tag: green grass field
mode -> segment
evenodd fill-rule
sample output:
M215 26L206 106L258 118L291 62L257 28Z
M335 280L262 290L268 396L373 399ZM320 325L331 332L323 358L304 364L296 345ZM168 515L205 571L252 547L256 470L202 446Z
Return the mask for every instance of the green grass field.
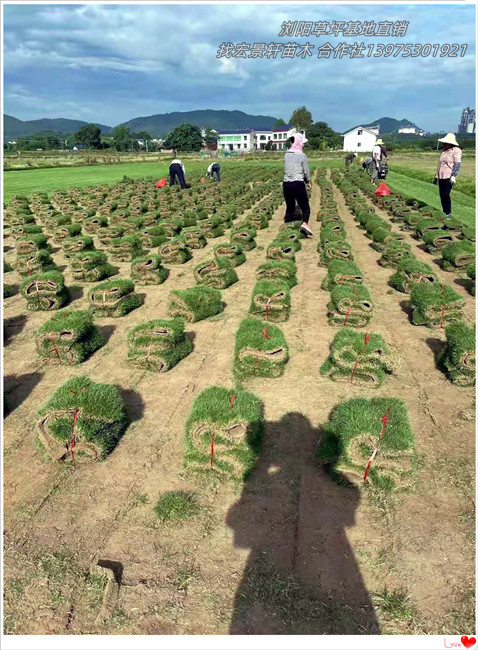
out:
M424 201L428 204L441 210L441 204L438 189L438 187L430 183L396 172L390 171L387 177L387 184L392 190L396 190L416 199ZM468 225L474 225L475 221L475 199L458 191L459 190L453 189L451 194L452 206L452 215Z
M119 182L125 175L131 178L154 177L158 179L168 176L169 162L159 163L141 162L110 165L100 165L80 167L66 167L4 171L4 203L8 202L13 194L21 194L29 196L33 191L40 191L50 193L55 190L74 186L78 187ZM191 161L185 160L186 176L189 172L206 174L206 170L210 163L210 159L198 161ZM245 162L245 158L233 160L220 161L222 173L227 173ZM320 160L309 163L311 168L341 165L341 161ZM253 161L262 168L265 166L276 168L283 165L282 159L278 160Z

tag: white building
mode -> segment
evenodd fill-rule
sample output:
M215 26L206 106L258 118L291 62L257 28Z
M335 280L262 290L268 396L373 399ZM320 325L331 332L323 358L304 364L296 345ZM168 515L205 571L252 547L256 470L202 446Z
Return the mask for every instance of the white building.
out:
M407 126L403 127L400 127L398 131L399 134L418 134L419 129L418 131L417 127L413 126Z
M296 129L288 125L272 129L253 129L251 128L239 130L218 130L218 149L229 152L238 151L245 152L257 150L264 150L268 142L272 142L276 150L282 150L286 148L286 143L287 139L296 133Z
M358 126L342 135L344 139L343 150L346 151L361 153L362 152L371 152L379 134L379 125L375 126L367 127Z

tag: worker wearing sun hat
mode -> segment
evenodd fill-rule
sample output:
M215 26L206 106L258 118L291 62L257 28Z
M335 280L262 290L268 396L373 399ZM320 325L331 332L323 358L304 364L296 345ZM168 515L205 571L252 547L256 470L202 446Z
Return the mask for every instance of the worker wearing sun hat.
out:
M443 150L439 158L437 166L437 171L433 183L438 184L440 197L443 211L446 219L451 219L451 200L450 196L451 190L456 181L456 177L460 169L462 156L462 151L453 133L449 133L444 137L437 141L443 144Z
M382 139L378 138L372 150L372 156L373 166L372 177L371 181L374 185L377 179L379 167L383 157L386 157L386 150L382 147L383 143Z

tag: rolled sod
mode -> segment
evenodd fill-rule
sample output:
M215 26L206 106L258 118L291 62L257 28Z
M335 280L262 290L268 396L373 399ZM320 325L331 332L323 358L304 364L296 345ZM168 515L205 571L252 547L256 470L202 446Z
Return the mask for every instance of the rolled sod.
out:
M4 258L3 263L3 272L6 273L13 271L14 269Z
M342 285L354 285L363 283L363 275L359 268L352 261L336 259L331 261L328 266L327 275L324 279L322 286L323 289L328 290L335 284Z
M66 238L75 237L81 234L82 230L81 224L77 223L72 223L68 224L62 225L54 229L52 238L55 243L60 243Z
M475 386L476 372L475 368L476 362L476 338L474 326L462 322L458 322L449 325L445 328L446 340L446 347L443 355L441 359L441 364L452 382L460 386Z
M267 280L259 280L254 287L249 312L250 313L268 321L277 322L283 322L289 319L290 312L290 286L285 282L277 280L273 281Z
M425 233L432 231L441 230L443 227L443 220L441 220L430 218L424 218L419 221L415 229L415 234L417 238L422 238Z
M437 250L445 247L446 245L455 241L453 236L451 232L447 230L434 230L424 233L423 240L429 252L433 252Z
M257 233L254 227L242 227L236 226L231 229L230 241L234 243L240 243L245 251L249 251L253 249L257 246L255 239Z
M466 268L466 272L468 277L471 281L471 285L469 289L471 295L475 296L476 291L475 282L476 271L475 270L475 263L473 263Z
M338 480L359 485L371 484L380 489L389 491L402 487L407 487L415 467L414 437L405 403L401 399L391 398L374 398L370 399L354 398L337 405L332 411L330 419L322 428L323 435L316 454L320 462L331 466L332 473Z
M296 248L294 242L290 242L289 240L280 239L276 239L267 247L267 259L278 260L288 260L295 261L295 256Z
M27 309L31 311L40 311L60 309L69 297L69 293L65 285L63 275L58 271L46 271L31 276L23 281L20 287L20 291L27 301Z
M114 448L126 429L127 421L123 403L115 385L93 383L87 376L80 376L68 380L54 392L51 398L39 412L38 429L39 440L50 457L55 460L86 460L95 461L104 459Z
M461 240L446 245L442 251L442 265L445 270L450 270L463 269L471 264L475 262L475 244L468 240Z
M112 240L122 238L125 232L124 226L118 225L112 225L104 228L99 228L96 234L99 240L103 245L108 246L111 244Z
M417 260L413 255L399 262L396 266L396 272L390 276L388 283L392 287L398 291L405 293L410 293L413 287L420 283L426 283L433 284L438 282L438 278L430 266Z
M63 365L74 365L79 364L104 344L103 336L94 324L93 315L87 310L79 311L63 311L42 325L36 333L36 345L38 354L42 360Z
M380 265L384 267L396 268L399 263L405 259L409 259L414 257L411 251L411 245L402 241L396 241L394 240L387 243L384 248L381 256L379 260Z
M217 476L234 481L242 481L250 472L254 466L260 446L263 430L263 406L259 399L252 393L242 390L211 386L202 391L194 402L192 410L186 423L186 441L185 466L199 472Z
M147 227L139 231L137 234L141 242L141 245L145 248L156 248L169 240L164 229L160 226L150 226L152 227Z
M330 302L328 305L328 316L330 324L343 325L348 325L352 327L364 327L369 321L373 314L373 304L368 290L362 285L358 285L353 286L343 285L334 285L330 292Z
M169 271L162 266L160 256L151 252L149 255L137 258L131 263L131 276L135 283L139 285L155 285L162 284L168 277Z
M294 247L295 252L301 250L300 233L297 229L293 228L285 228L287 229L280 230L276 237L274 241L277 242L284 242Z
M97 215L88 218L83 221L83 228L85 233L90 234L94 234L98 232L102 228L108 227L109 223L107 218L103 216L98 216Z
M46 236L42 234L34 234L31 235L19 237L16 242L16 253L18 257L27 257L39 250L49 250L48 241Z
M120 317L139 307L143 304L143 297L134 292L134 284L131 280L125 279L114 279L99 284L92 288L88 294L89 305L91 310L98 316L111 317Z
M234 360L234 374L240 379L245 379L252 376L271 377L278 377L282 375L289 357L289 350L284 335L278 326L264 324L260 319L250 317L243 320L240 325L236 337Z
M229 259L223 258L217 258L202 262L194 268L194 276L197 283L201 283L217 289L224 289L238 281L238 276L233 268Z
M200 221L198 225L200 226L203 232L207 238L215 238L224 235L225 231L225 228L220 217L218 215L213 217L209 217Z
M171 293L168 313L173 317L180 317L191 323L199 321L216 315L223 311L223 307L220 290L201 284L190 289L184 290L173 290Z
M254 228L258 230L267 228L269 225L269 220L266 214L262 213L254 213L248 217L250 222L254 227Z
M32 235L37 235L43 233L42 227L35 225L19 225L11 227L9 233L13 238L18 239L22 237L28 238Z
M414 285L411 290L410 299L411 305L413 309L412 323L416 325L424 325L432 327L443 327L448 323L455 322L462 319L462 310L464 303L464 299L452 289L446 285L441 285L436 282L432 284L427 282Z
M329 242L319 246L320 258L319 265L326 266L334 260L348 260L353 261L353 257L351 245L347 242L343 241L336 241L334 242Z
M113 239L110 243L107 250L111 260L119 262L130 262L137 257L141 256L144 252L142 246L140 238L134 235L129 235L117 239Z
M93 239L88 236L79 236L72 238L67 238L63 240L61 246L66 258L72 257L71 256L84 251L89 251L94 250L94 246Z
M179 318L170 320L155 320L140 324L131 330L128 335L128 362L132 365L156 372L167 372L193 351L193 345L190 339L184 333L184 321Z
M69 266L73 277L76 281L83 282L94 282L102 280L115 274L117 269L107 262L107 258L105 253L100 251L84 251L83 253L72 255L69 259Z
M286 282L290 288L294 287L297 283L296 272L297 271L295 263L290 260L282 260L278 261L268 261L259 266L256 271L256 280L267 280L274 281L278 280Z
M322 249L330 243L335 242L341 242L345 241L345 230L336 231L329 227L323 227L321 230L319 239L318 250Z
M44 272L52 270L56 270L56 266L48 250L42 249L31 252L31 255L17 257L13 264L14 268L20 275L24 277L32 275L34 273Z
M242 245L238 243L226 243L222 244L219 244L213 247L214 254L217 259L227 259L234 268L242 264L246 261L246 257Z
M463 238L471 241L474 242L476 241L476 230L475 226L472 226L464 225L462 231L462 236Z
M321 374L329 376L332 380L346 382L377 388L382 385L387 373L392 373L396 364L383 338L379 335L358 332L348 327L344 327L336 334L332 343L329 358L321 365Z
M173 237L168 243L163 244L159 247L158 252L164 264L182 264L188 261L192 258L192 254L186 244L184 237L180 236Z
M187 246L191 249L199 249L204 248L207 244L207 240L202 229L198 226L191 226L183 229L181 234L184 239Z

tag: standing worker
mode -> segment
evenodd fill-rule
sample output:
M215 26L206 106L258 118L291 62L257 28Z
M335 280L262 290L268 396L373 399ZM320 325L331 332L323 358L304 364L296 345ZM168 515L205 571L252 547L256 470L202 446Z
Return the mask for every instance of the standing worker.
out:
M185 180L185 172L184 165L180 159L175 158L170 164L169 168L170 180L170 186L174 185L177 179L181 189L185 189L190 187Z
M286 206L285 222L288 223L294 221L296 201L302 213L302 223L300 230L308 236L314 235L308 224L310 213L310 208L306 186L311 190L311 183L307 157L302 151L304 144L308 141L303 133L298 133L288 139L292 145L286 153L284 158L285 170L283 186L283 190Z
M218 162L215 162L210 165L209 166L207 170L207 176L211 178L212 179L214 172L216 175L216 182L220 182L220 166Z
M377 180L379 168L383 158L387 156L386 150L380 145L384 145L383 141L379 137L376 141L374 146L372 150L372 160L373 162L371 183L375 184L376 180Z
M440 197L443 211L447 220L451 218L451 200L450 196L451 190L456 181L456 177L460 169L462 156L462 151L453 133L448 133L444 138L438 139L438 142L443 143L443 150L438 160L437 171L433 183L438 184Z

